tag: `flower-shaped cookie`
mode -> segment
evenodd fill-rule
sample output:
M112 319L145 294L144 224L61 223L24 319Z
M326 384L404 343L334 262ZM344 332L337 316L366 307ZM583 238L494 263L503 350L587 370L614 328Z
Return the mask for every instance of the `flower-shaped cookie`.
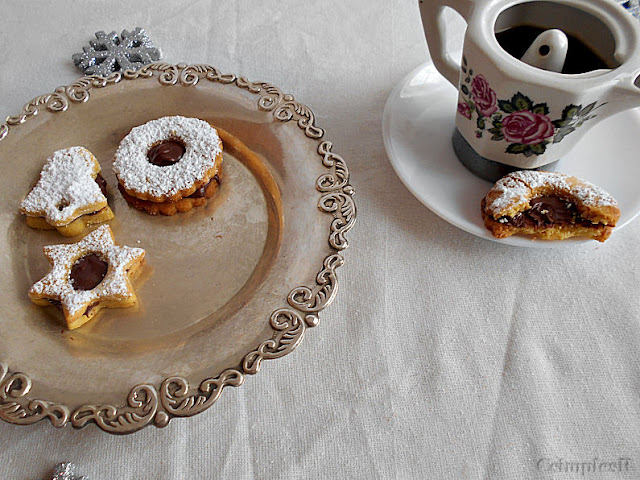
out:
M75 236L83 233L88 225L105 222L113 218L113 214L107 203L106 192L106 183L100 174L100 164L89 150L78 146L55 151L47 160L40 174L40 179L22 202L19 210L27 216L27 223L30 227L40 229L57 229L63 236Z
M39 305L53 305L60 306L70 329L75 329L92 319L101 308L131 307L137 303L137 298L130 281L130 277L144 259L145 253L143 249L115 245L113 235L109 226L103 225L76 243L45 246L43 252L52 265L51 271L43 278L32 286L29 292L29 296L33 302Z

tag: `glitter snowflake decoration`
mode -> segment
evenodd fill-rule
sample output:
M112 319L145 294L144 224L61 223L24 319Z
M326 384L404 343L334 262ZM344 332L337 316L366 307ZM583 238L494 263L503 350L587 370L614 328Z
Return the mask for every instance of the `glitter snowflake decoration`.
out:
M66 462L56 465L51 480L89 480L84 476L77 476L75 473L75 466L71 463Z
M161 50L156 48L143 29L139 27L130 32L124 29L119 37L114 30L108 34L103 31L95 32L96 40L89 41L91 47L83 47L83 53L72 54L73 63L88 75L96 75L107 76L114 72L129 69L136 70L149 63L159 60L161 56Z

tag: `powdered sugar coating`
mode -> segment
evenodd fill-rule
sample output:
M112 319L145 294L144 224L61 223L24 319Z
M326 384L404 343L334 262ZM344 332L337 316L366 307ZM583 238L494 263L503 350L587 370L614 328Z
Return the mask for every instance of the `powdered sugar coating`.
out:
M39 217L44 217L49 224L56 226L66 225L81 215L99 210L107 206L107 200L94 178L100 170L100 165L92 154L86 148L76 146L54 152L47 160L41 171L40 178L35 186L21 203L20 211L28 216Z
M44 253L52 265L52 270L43 278L32 286L29 292L30 297L59 300L66 315L72 316L85 310L89 306L102 300L121 300L128 299L134 294L127 275L127 271L133 264L141 261L145 254L143 249L116 245L109 225L103 225L76 243L44 246ZM108 263L108 270L103 280L93 290L75 290L71 284L70 273L75 262L80 258L91 253L95 253Z
M193 186L195 182L203 180L209 171L216 166L216 157L222 153L222 145L216 130L203 120L178 116L160 118L134 128L121 142L116 152L113 167L119 181L126 190L149 195L157 199L169 198ZM185 149L183 156L177 163L167 166L160 166L150 163L146 155L153 145L169 139L177 139L183 142Z
M528 205L534 191L544 190L559 195L565 195L572 198L581 205L592 207L600 207L617 206L617 201L608 193L600 187L581 179L556 172L534 171L517 171L498 180L487 196L485 210L496 218L504 215L510 210L523 210Z

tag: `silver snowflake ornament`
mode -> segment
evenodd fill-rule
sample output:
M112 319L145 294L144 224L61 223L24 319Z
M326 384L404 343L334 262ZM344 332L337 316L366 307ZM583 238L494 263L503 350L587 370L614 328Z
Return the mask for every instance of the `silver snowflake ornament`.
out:
M161 52L149 38L144 29L139 27L130 32L124 29L119 37L114 30L108 34L103 31L95 32L96 40L89 41L91 47L83 47L83 53L72 54L73 63L88 75L96 75L107 76L114 72L129 69L136 70L161 58Z
M54 470L52 480L88 480L87 477L75 475L75 466L71 463L66 462L56 465Z

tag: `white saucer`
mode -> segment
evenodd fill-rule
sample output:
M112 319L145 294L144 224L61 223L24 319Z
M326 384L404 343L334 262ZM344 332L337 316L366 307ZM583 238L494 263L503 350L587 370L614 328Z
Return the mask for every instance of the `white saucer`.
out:
M452 148L452 135L454 130L457 92L437 71L432 63L428 62L420 66L404 78L392 91L385 106L382 125L384 144L393 167L404 184L423 204L440 217L463 230L478 236L510 245L545 248L580 244L595 241L575 238L563 241L532 241L529 237L515 236L504 239L495 239L484 226L480 213L480 201L491 188L491 184L473 175L458 160ZM640 150L640 109L632 109L605 120L593 127L570 153L560 161L556 169L561 172L583 178L604 188L618 200L621 211L621 216L614 234L634 219L640 212L640 190L637 183L640 176L640 162L637 157Z

